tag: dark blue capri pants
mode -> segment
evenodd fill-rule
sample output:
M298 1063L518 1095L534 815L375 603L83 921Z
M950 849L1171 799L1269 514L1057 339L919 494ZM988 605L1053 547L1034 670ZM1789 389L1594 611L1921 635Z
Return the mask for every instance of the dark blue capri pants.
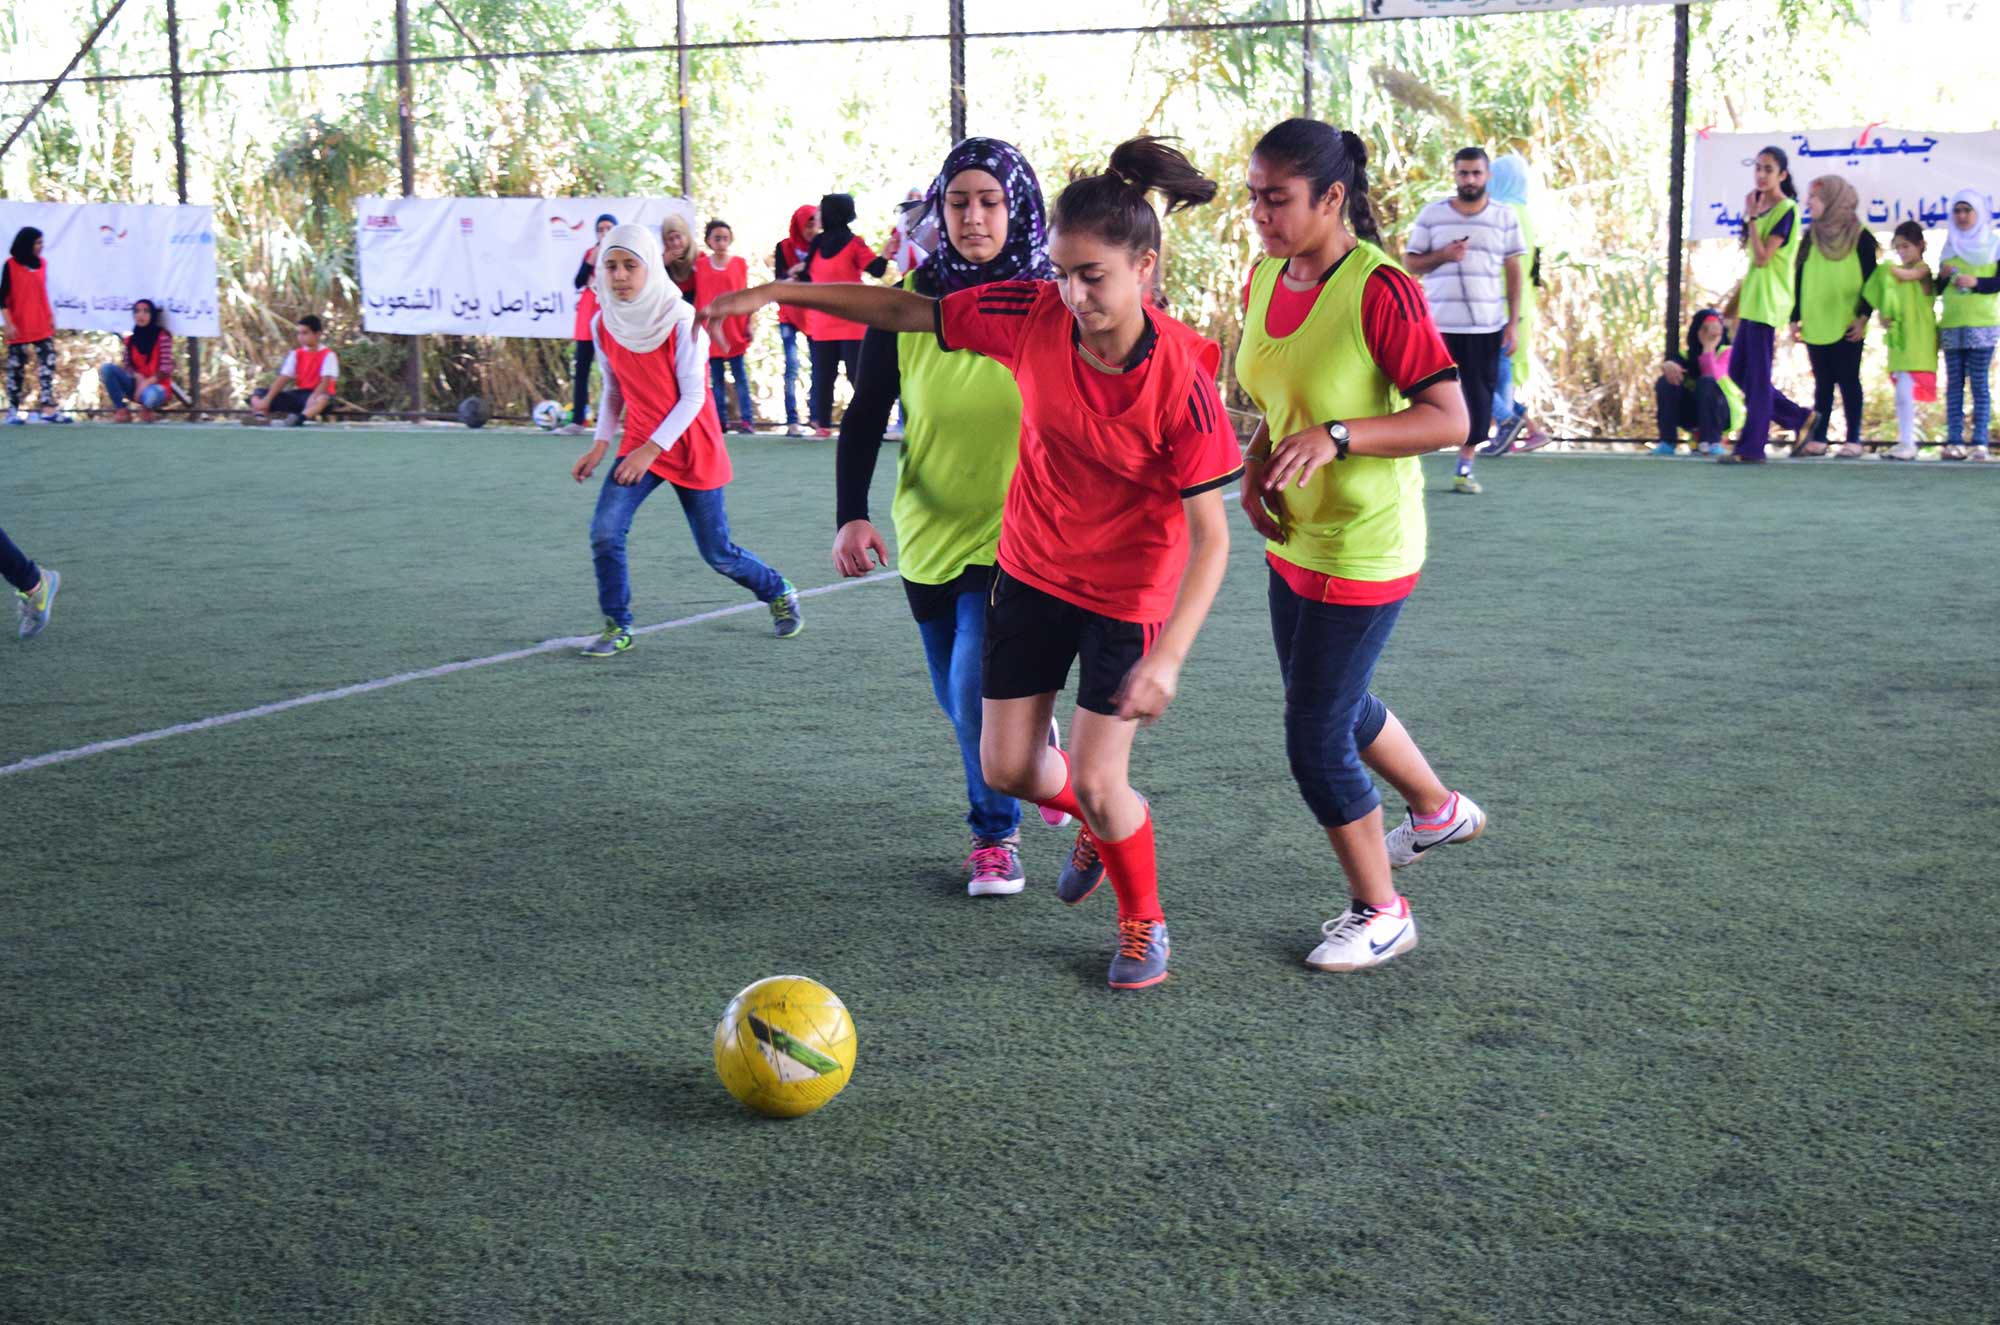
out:
M1330 828L1356 822L1378 808L1382 801L1360 753L1375 742L1388 718L1387 706L1368 690L1372 675L1402 607L1402 601L1373 607L1320 603L1297 594L1274 569L1269 571L1269 598L1273 635L1286 693L1285 716L1286 746L1291 770L1306 803L1322 826Z

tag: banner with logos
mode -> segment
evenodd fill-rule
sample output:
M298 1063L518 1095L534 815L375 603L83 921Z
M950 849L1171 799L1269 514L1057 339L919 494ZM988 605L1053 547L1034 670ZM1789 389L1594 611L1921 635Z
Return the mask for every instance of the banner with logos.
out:
M1940 230L1947 224L1951 197L1966 188L1986 194L1990 205L2000 204L2000 132L1942 133L1870 125L1862 127L1754 134L1697 133L1693 145L1693 173L1687 234L1690 239L1732 238L1739 234L1756 155L1767 146L1778 146L1788 154L1792 179L1803 201L1813 180L1823 175L1840 175L1856 188L1863 225L1886 231L1904 220L1916 219L1926 230Z
M131 308L138 298L148 298L164 310L166 327L179 336L213 337L219 334L218 289L212 207L121 203L69 203L0 201L0 250L9 247L21 227L32 226L43 231L43 256L48 272L48 289L58 329L129 332L133 325Z
M587 198L423 198L365 197L357 201L357 255L365 330L401 334L440 334L567 339L574 335L576 301L575 274L596 238L595 219L604 213L624 222L657 227L670 213L680 215L698 235L693 205L684 199Z
M1491 14L1544 12L1641 4L1662 5L1680 3L1684 0L1362 0L1363 17L1367 19L1396 19L1434 17L1478 17ZM1698 4L1706 0L1687 0Z

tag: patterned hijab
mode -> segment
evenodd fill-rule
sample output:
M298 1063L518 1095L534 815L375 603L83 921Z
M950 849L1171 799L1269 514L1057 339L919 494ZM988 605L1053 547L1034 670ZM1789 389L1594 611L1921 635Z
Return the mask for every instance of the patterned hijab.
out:
M1842 261L1853 251L1862 227L1858 209L1858 196L1852 184L1839 175L1823 175L1814 180L1810 237L1826 261Z
M996 281L1054 279L1054 269L1047 256L1047 228L1045 203L1036 173L1021 152L1010 144L994 138L970 137L953 147L925 198L925 213L938 223L939 247L929 264L936 272L940 295ZM953 248L944 219L944 194L952 179L965 170L982 170L998 180L1007 199L1008 232L1000 253L984 264L971 262Z

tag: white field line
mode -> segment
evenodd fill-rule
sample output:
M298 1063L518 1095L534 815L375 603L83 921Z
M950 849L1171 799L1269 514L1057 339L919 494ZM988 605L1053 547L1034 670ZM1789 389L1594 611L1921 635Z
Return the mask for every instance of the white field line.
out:
M0 767L0 778L173 737L208 730L316 704L352 697L406 684L581 646L594 636L554 638L529 647L375 679L132 735L26 758ZM765 608L765 604L752 601L633 629L633 635L644 635L681 628ZM893 571L880 572L799 592L801 598L816 597L866 584L879 583L899 578Z

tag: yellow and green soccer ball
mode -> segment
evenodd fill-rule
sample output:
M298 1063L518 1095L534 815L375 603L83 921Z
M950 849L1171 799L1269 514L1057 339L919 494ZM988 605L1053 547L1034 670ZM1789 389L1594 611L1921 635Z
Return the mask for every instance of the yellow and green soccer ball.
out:
M857 1048L856 1030L844 1004L830 989L803 976L775 976L753 983L734 997L725 1010L715 1031L714 1058L719 1077L731 1094L752 1110L772 1117L798 1117L815 1111L844 1089L853 1070Z

